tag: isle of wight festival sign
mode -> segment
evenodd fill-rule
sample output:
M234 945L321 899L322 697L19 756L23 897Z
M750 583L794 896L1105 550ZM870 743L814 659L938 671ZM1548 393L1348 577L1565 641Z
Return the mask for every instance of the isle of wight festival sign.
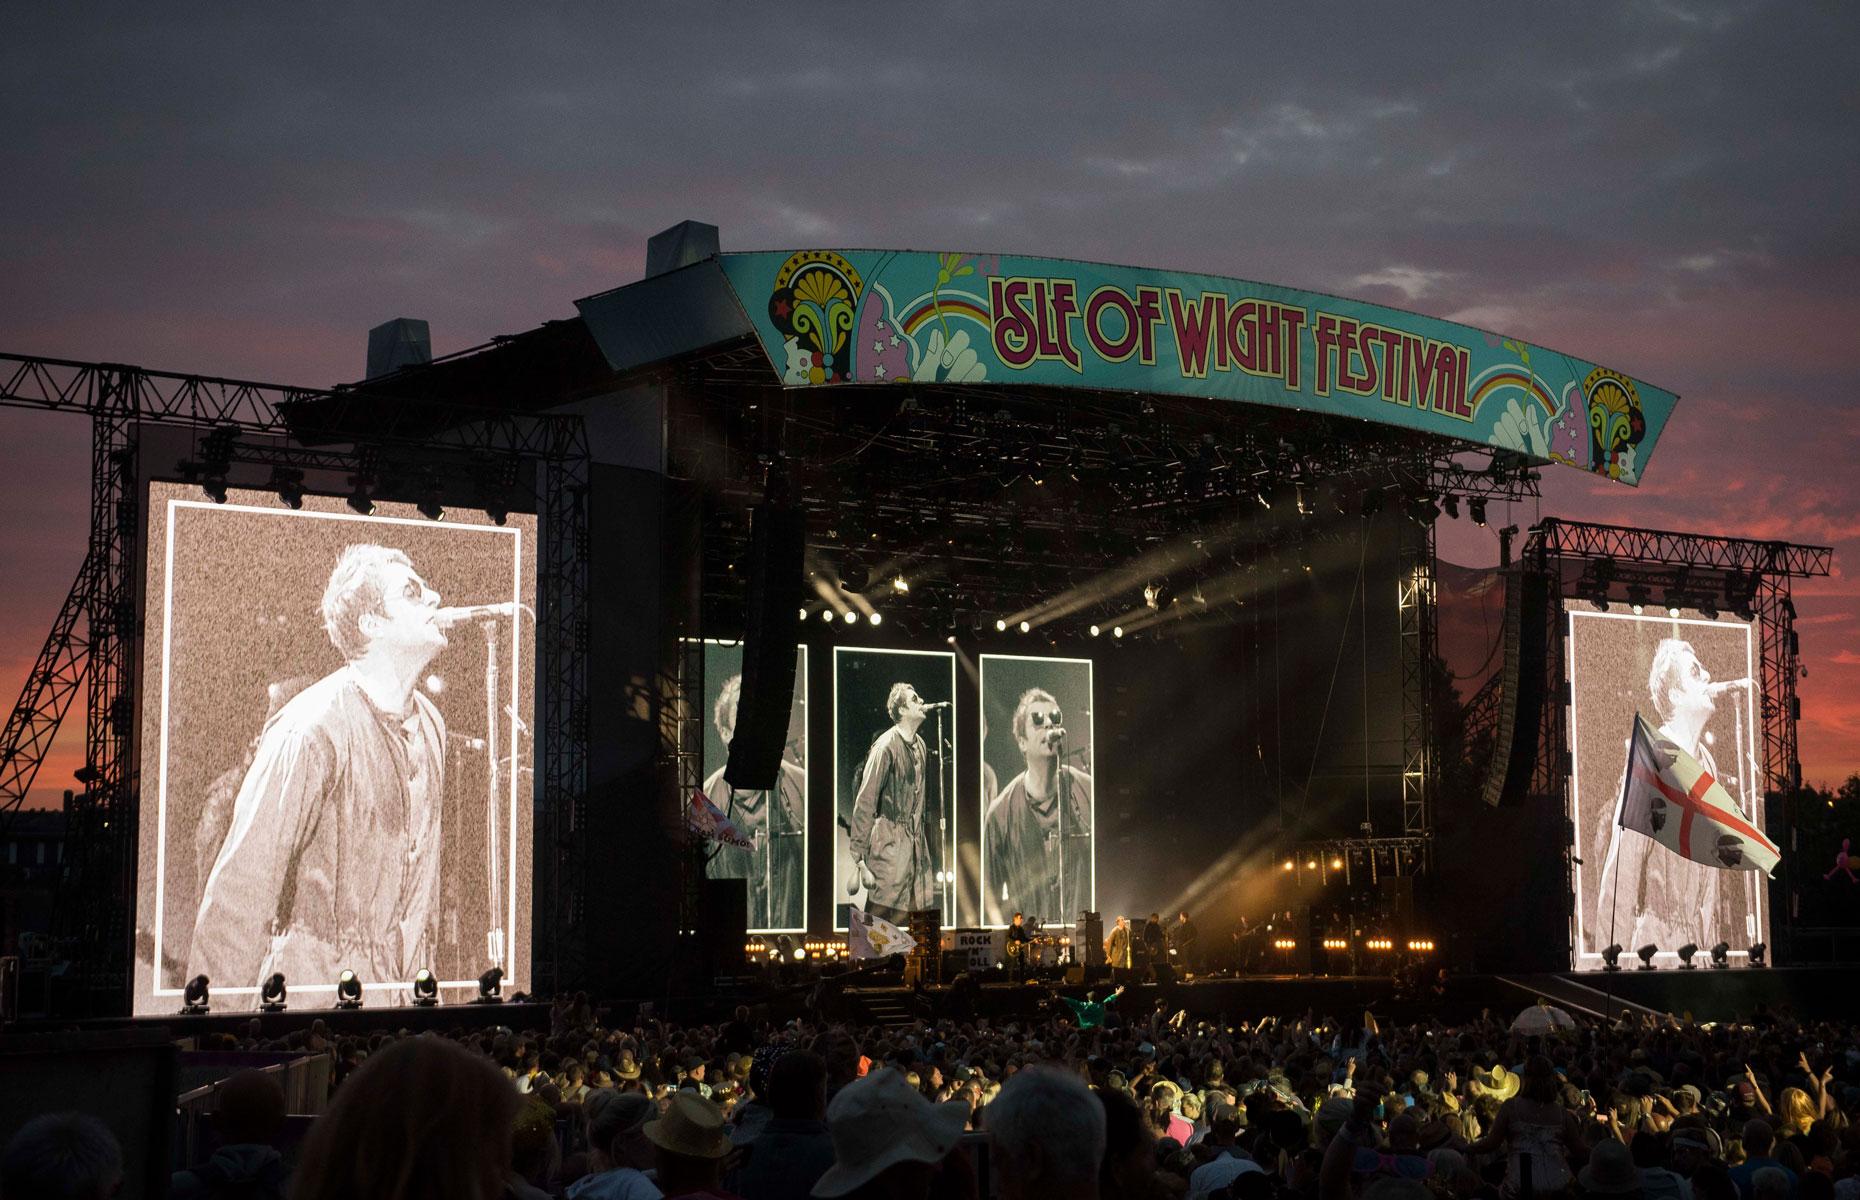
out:
M1621 373L1516 340L1402 310L1242 280L1051 259L904 251L814 250L720 255L727 278L787 386L908 381L944 383L1017 383L1138 391L1236 400L1383 422L1516 451L1636 484L1678 397Z

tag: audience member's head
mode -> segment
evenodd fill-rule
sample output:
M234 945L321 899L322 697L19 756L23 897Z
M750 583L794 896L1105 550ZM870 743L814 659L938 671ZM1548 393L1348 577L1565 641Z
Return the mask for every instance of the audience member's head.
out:
M827 1065L820 1056L806 1051L791 1051L780 1056L768 1070L766 1087L768 1104L775 1118L787 1120L819 1120L824 1118L827 1100Z
M622 1092L604 1089L590 1094L582 1108L588 1123L589 1145L595 1156L594 1164L597 1170L604 1171L627 1167L639 1170L650 1169L654 1160L652 1147L644 1132L644 1127L656 1111L653 1101L640 1091Z
M1125 1092L1102 1090L1097 1094L1105 1116L1105 1146L1100 1175L1100 1191L1105 1200L1147 1200L1154 1182L1153 1133L1145 1122L1141 1108Z
M968 1108L960 1100L932 1105L895 1069L877 1069L843 1088L828 1106L827 1118L835 1155L834 1165L814 1184L812 1195L824 1198L857 1197L861 1200L927 1200L939 1167L949 1158L966 1125Z
M996 1162L1004 1200L1093 1200L1098 1194L1099 1168L1105 1156L1106 1128L1104 1107L1096 1102L1089 1088L1075 1075L1038 1066L1018 1073L985 1110L985 1121L994 1138Z
M520 1096L488 1061L440 1038L418 1037L391 1042L372 1055L338 1091L328 1111L317 1120L303 1148L292 1189L292 1200L496 1200L506 1188L511 1156L511 1131Z
M214 1126L226 1144L268 1144L275 1140L285 1125L286 1101L282 1087L273 1075L258 1070L248 1069L235 1072L221 1083L218 1090L218 1108L213 1117Z
M657 1120L645 1126L645 1135L654 1144L658 1186L663 1193L715 1190L719 1179L721 1159L730 1152L732 1145L719 1106L695 1092L681 1089L671 1097L670 1103Z
M114 1135L99 1119L83 1114L69 1112L46 1114L30 1120L17 1131L0 1158L0 1196L38 1200L107 1200L116 1193L123 1179L122 1156Z

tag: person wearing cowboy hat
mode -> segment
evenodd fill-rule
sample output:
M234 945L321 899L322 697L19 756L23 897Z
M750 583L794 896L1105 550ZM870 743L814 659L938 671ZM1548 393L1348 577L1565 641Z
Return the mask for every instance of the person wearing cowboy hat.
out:
M1475 1071L1471 1083L1471 1088L1475 1095L1491 1095L1503 1102L1517 1095L1521 1086L1521 1076L1507 1071L1502 1064L1495 1064L1488 1070Z
M834 1163L814 1185L811 1195L827 1200L858 1193L863 1197L893 1200L925 1200L940 1166L955 1147L967 1124L970 1109L958 1100L933 1105L895 1069L884 1068L872 1072L842 1089L827 1107L827 1121L835 1155Z
M645 1135L654 1148L658 1187L666 1197L690 1197L694 1200L738 1200L718 1185L722 1161L733 1149L720 1106L693 1091L682 1089L674 1093L661 1117L645 1125Z
M1579 1161L1587 1149L1577 1117L1557 1101L1558 1078L1548 1057L1533 1054L1519 1076L1504 1071L1501 1065L1475 1075L1473 1087L1482 1094L1505 1096L1489 1131L1469 1148L1471 1153L1482 1154L1504 1147L1507 1154L1507 1170L1500 1194L1508 1198L1524 1194L1524 1162L1530 1162L1530 1189L1539 1195L1566 1189L1572 1180L1568 1162L1573 1154Z

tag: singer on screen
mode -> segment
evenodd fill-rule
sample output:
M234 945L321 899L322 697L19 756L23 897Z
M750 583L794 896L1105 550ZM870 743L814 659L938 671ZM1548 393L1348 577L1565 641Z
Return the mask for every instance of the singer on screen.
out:
M875 739L862 769L850 825L850 850L857 878L867 890L867 911L899 924L907 922L911 911L932 908L938 903L925 805L926 747L918 732L930 709L911 684L899 682L889 690L886 712L894 723Z
M189 952L188 974L207 974L216 986L251 986L280 971L295 985L332 982L345 967L371 982L407 981L433 958L438 909L446 732L441 714L416 685L437 653L447 645L446 628L462 610L445 610L403 551L360 543L342 551L321 601L322 624L345 664L296 695L267 721L235 802L232 822L207 878Z
M1090 900L1092 837L1091 775L1064 763L1065 745L1063 714L1053 695L1037 686L1022 693L1013 713L1012 728L1026 767L991 801L984 820L987 860L988 906L992 912L1020 910L1040 922L1070 922Z

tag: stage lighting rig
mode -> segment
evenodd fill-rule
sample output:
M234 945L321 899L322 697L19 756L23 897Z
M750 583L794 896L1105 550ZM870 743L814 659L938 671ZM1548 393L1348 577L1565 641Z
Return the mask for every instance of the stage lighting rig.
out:
M493 966L478 978L478 997L470 1003L476 1004L503 1004L502 985L504 974L501 968Z
M266 1012L280 1012L286 1010L287 992L285 976L281 973L274 973L264 981L261 989L260 1002L260 1010Z
M269 485L277 495L281 503L294 510L302 510L304 495L304 472L293 468L274 467Z
M1712 969L1729 969L1728 957L1730 948L1728 942L1720 942L1711 948L1709 952Z
M1696 969L1696 965L1692 961L1699 948L1695 943L1685 943L1677 952L1680 959L1682 969L1690 970Z
M363 1000L363 989L360 981L354 970L345 968L339 974L336 989L336 1008L348 1010L361 1008Z
M420 1007L429 1007L436 1006L438 1002L437 989L437 981L430 969L422 967L417 971L412 982L413 1005Z
M1753 968L1762 968L1766 966L1767 944L1762 942L1756 942L1749 947L1749 956L1748 965Z
M372 516L375 511L375 505L369 490L365 484L357 484L356 488L347 499L346 503L351 510L362 516Z
M443 506L440 491L435 488L427 491L416 506L418 512L429 519L437 522L445 520L445 510Z
M1636 615L1641 615L1651 596L1650 589L1643 585L1631 584L1625 589L1631 610Z
M1151 610L1160 612L1171 604L1175 597L1174 590L1165 579L1157 579L1146 585L1143 591L1145 603Z
M1470 517L1477 526L1484 527L1487 523L1487 500L1483 497L1473 497L1468 500L1468 509Z
M185 1015L204 1015L210 1011L210 1001L209 980L206 975L201 974L188 981L184 988L184 1001L181 1013Z
M1441 502L1447 516L1456 520L1461 517L1459 495L1453 493L1449 493L1442 497Z
M1656 944L1649 943L1639 948L1636 952L1641 961L1641 966L1639 970L1646 971L1655 970L1652 960L1657 952Z
M1609 946L1601 953L1605 964L1604 969L1611 972L1621 970L1618 960L1623 950L1622 946L1617 943Z

